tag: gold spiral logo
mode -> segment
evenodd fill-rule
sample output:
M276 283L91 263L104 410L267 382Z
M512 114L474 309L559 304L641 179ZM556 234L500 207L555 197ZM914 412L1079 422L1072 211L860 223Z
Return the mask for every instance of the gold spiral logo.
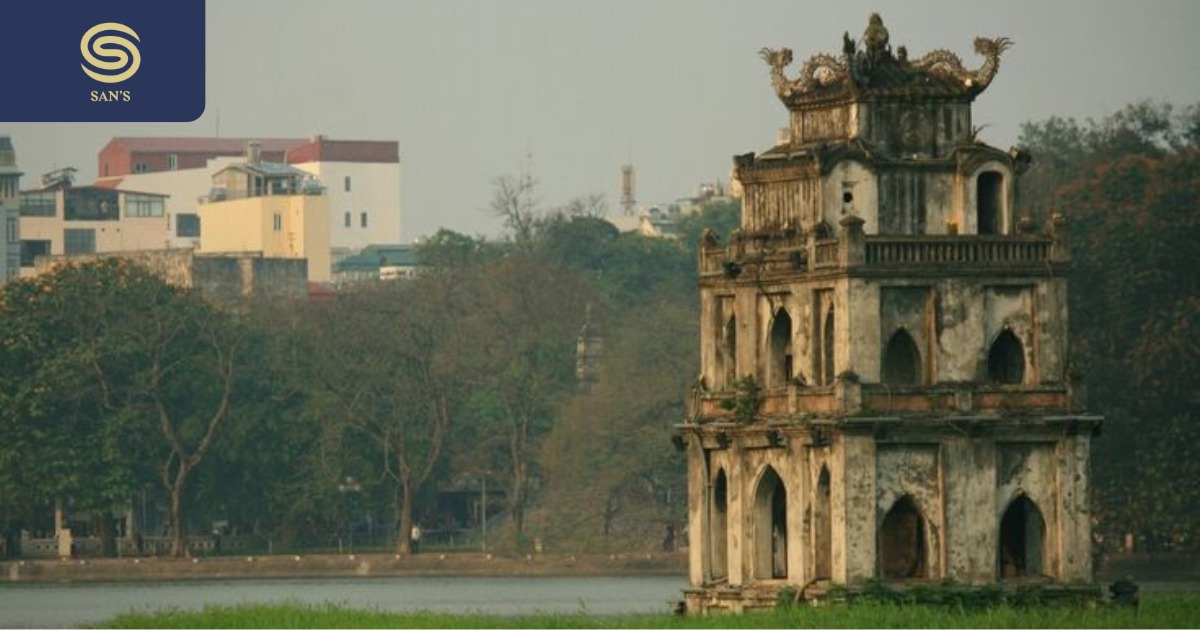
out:
M105 83L118 83L126 80L135 74L140 66L140 54L135 42L140 40L135 32L129 27L119 23L109 22L95 25L83 35L80 45L83 58L87 63L103 72L93 70L83 63L81 67L88 76L97 81ZM131 39L118 35L105 35L97 37L101 32L114 31L128 35ZM97 55L113 59L112 61L101 60Z

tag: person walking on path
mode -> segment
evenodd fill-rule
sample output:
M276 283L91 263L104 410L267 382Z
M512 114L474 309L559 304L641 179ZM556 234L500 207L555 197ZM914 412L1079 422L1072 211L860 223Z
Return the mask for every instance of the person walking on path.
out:
M414 523L410 533L410 552L415 555L418 551L421 538L421 531L418 524Z

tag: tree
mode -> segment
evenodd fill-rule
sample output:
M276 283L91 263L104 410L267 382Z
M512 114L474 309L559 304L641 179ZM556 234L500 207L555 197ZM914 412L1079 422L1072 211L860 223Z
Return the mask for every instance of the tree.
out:
M715 234L721 242L727 242L730 235L734 230L740 227L741 221L741 203L738 198L726 201L711 201L703 205L699 213L683 217L678 221L677 228L680 241L687 250L693 263L697 260L700 239L706 229L712 229Z
M146 268L118 257L76 264L68 262L32 280L15 282L5 288L5 328L12 341L8 360L23 356L36 376L32 392L16 391L18 423L46 418L40 396L52 407L72 406L71 424L52 426L37 434L34 457L81 472L100 462L109 470L97 471L94 493L83 482L49 487L50 492L68 492L87 501L114 501L131 495L147 462L152 462L168 496L173 555L185 555L183 502L188 480L207 455L219 430L232 414L236 393L244 386L239 377L246 336L235 320L201 300L198 295L169 286ZM52 445L65 439L75 444L64 451Z
M529 176L515 176L508 175L495 178L493 182L495 189L489 207L490 212L503 220L505 227L509 229L516 244L520 246L528 244L533 240L537 225L537 201L534 196L535 180Z
M523 548L525 517L531 498L532 481L537 475L534 467L542 438L555 422L557 408L574 387L576 337L585 320L589 294L582 277L568 269L556 269L532 257L516 253L488 268L478 289L482 298L481 326L475 337L481 340L481 359L485 376L472 395L472 408L478 420L495 438L483 442L485 448L500 450L504 455L490 458L503 463L509 477L506 502L513 524L514 546Z
M580 388L564 406L563 417L547 438L541 453L546 480L545 505L552 543L576 547L582 551L602 551L627 547L657 548L663 524L682 520L686 498L683 459L669 447L672 426L684 418L684 398L697 367L697 317L690 303L682 302L646 303L603 327L605 344L598 382L591 388Z
M1196 106L1175 117L1170 106L1138 103L1099 122L1078 123L1056 119L1024 127L1022 141L1034 151L1034 165L1029 174L1039 186L1022 189L1022 200L1030 214L1045 216L1047 207L1069 217L1074 269L1070 302L1074 370L1087 378L1090 394L1089 408L1105 415L1104 437L1095 443L1095 502L1101 530L1114 538L1127 532L1137 533L1159 549L1200 541L1200 514L1195 507L1200 504L1200 419L1195 414L1200 405L1194 386L1200 363L1200 300L1200 274L1193 263L1200 254L1200 219L1194 209L1200 204L1200 149L1196 142Z
M305 333L308 355L321 359L310 363L308 377L317 390L313 401L315 413L337 421L330 426L340 438L365 437L373 451L365 460L377 462L376 476L392 484L393 508L397 523L396 546L398 553L408 553L416 497L439 463L446 439L467 395L465 388L476 376L475 343L466 336L472 327L465 324L479 309L461 275L430 274L402 282L381 282L359 286L341 296L336 304L314 307ZM336 337L327 333L337 329Z

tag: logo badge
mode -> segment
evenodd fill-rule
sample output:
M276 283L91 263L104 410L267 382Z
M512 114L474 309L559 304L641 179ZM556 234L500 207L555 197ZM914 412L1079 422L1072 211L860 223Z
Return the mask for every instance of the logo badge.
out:
M20 57L5 67L4 86L19 86L0 95L0 122L192 122L202 115L205 108L205 6L206 0L58 0L46 2L25 1L4 3L3 33L0 37L0 50Z
M83 71L94 80L105 83L119 83L133 76L139 69L141 62L140 53L135 42L139 41L136 32L124 24L107 22L95 25L85 33L79 44L85 63L81 64ZM128 36L114 35L99 35L107 31L118 32ZM112 58L110 62L100 57ZM115 74L107 74L114 71L120 71ZM92 70L88 65L99 70Z

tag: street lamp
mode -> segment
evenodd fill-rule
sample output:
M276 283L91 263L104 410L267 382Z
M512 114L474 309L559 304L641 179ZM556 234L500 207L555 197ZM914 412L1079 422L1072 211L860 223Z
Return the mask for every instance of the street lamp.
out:
M349 493L360 493L362 488L360 483L355 480L353 476L346 476L343 481L337 485L339 493L346 497L345 501L347 517L347 526L349 541L349 551L353 554L353 524L350 513L350 502Z

